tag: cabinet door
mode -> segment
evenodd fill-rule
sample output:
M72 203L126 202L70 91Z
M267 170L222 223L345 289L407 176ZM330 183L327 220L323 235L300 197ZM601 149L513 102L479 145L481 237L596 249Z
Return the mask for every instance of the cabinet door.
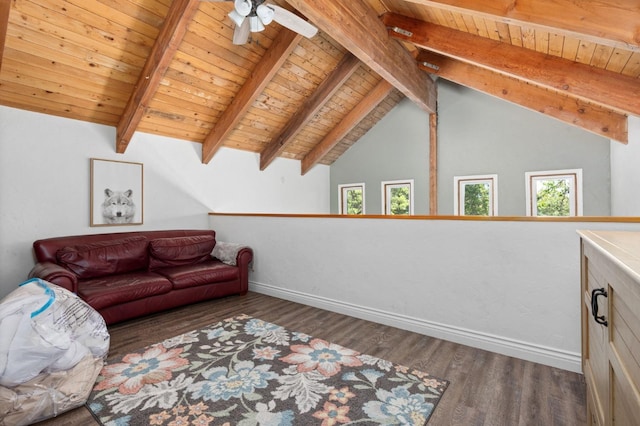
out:
M610 357L611 373L610 377L611 385L611 425L627 425L638 424L640 411L640 317L637 311L640 301L638 287L627 276L621 275L613 279L610 300L611 326Z
M591 392L592 388L588 388L587 391L587 426L605 426L601 422L601 420L598 415L598 414L595 410L596 403L595 405L594 401L593 396Z
M598 420L598 424L605 425L605 413L609 413L609 372L608 349L608 328L596 322L593 309L594 305L593 291L602 289L608 292L609 288L601 263L605 261L598 252L585 245L583 261L583 337L586 341L583 346L583 358L584 372L590 394L591 412ZM597 299L597 316L608 318L608 304L606 298L600 295Z
M618 363L618 360L612 359L611 384L611 403L610 424L623 426L632 425L637 425L640 420L638 416L640 412L640 397L637 390L631 382L626 370Z

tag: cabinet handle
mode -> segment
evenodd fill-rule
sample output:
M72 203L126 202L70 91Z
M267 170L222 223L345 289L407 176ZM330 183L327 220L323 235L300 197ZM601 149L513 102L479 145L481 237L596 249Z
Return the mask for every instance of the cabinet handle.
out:
M592 314L596 323L603 325L606 327L609 325L604 315L598 316L598 297L601 296L608 297L607 291L603 288L599 288L601 289L596 289L592 290L591 299L592 310Z

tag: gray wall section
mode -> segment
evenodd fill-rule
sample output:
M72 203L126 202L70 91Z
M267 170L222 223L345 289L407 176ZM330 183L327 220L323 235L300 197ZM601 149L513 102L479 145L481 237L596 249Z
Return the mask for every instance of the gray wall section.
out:
M331 167L330 177L331 189L330 209L333 214L338 214L338 184L365 183L365 214L382 214L381 181L414 179L414 215L426 215L428 211L429 173L428 167L429 151L429 119L427 114L415 106L408 99L404 99L374 127L336 161Z
M498 174L498 197L499 215L514 216L525 215L525 172L530 171L573 169L583 168L583 215L610 216L610 155L609 140L546 116L458 85L440 81L438 102L439 118L438 201L440 214L453 214L453 177L459 175Z
M453 176L498 174L498 213L502 216L521 216L525 214L525 172L530 171L571 169L579 168L583 169L583 211L586 216L610 216L610 157L609 140L543 115L464 87L438 79L438 187L438 212L443 215L453 215ZM384 180L415 179L415 214L428 214L428 152L429 138L428 115L405 99L356 144L331 166L331 213L338 213L337 184L366 182L366 214L381 214L380 182Z

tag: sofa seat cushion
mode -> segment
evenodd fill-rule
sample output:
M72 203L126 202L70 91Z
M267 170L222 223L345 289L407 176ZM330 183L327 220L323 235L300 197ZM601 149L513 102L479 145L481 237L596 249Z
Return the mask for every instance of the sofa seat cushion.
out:
M58 263L76 274L81 279L87 279L131 272L146 269L148 264L148 240L143 236L111 240L64 247L57 251L56 255Z
M193 287L219 282L231 281L239 279L239 268L227 265L217 260L213 260L192 265L179 266L170 268L165 268L154 271L164 276L172 283L174 289Z
M127 274L115 275L107 277L81 281L78 286L78 295L96 310L115 305L156 295L165 294L172 290L172 284L164 277L155 273L145 272L136 272Z
M160 268L195 264L210 259L210 254L216 243L214 235L197 235L183 237L159 238L151 241L149 246L150 258L149 269L154 270Z

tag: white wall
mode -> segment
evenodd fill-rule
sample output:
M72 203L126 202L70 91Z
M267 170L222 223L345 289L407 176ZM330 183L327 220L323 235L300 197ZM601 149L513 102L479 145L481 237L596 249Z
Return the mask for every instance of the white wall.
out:
M300 162L279 158L263 172L259 172L259 155L252 153L223 148L207 166L201 163L201 144L144 134L136 134L125 154L115 154L115 128L24 111L0 106L0 299L25 279L33 264L31 246L35 239L64 235L156 229L185 228L208 228L207 212L329 213L329 167L319 165L303 177L300 173ZM144 164L144 224L140 226L89 227L90 173L90 158L140 162Z
M578 229L621 229L640 230L640 224L608 223L424 220L338 218L296 218L221 216L212 215L210 221L221 240L245 243L253 248L255 255L250 281L251 290L481 348L574 371L580 371L580 270Z
M611 207L613 216L640 216L640 117L630 116L628 120L628 125L629 139L628 144L625 145L615 141L611 141Z
M498 214L502 216L524 216L526 212L526 196L525 173L535 171L583 169L583 210L585 216L610 216L610 164L608 139L542 114L469 88L464 87L439 79L438 92L438 214L453 214L454 199L453 192L454 176L498 174Z

